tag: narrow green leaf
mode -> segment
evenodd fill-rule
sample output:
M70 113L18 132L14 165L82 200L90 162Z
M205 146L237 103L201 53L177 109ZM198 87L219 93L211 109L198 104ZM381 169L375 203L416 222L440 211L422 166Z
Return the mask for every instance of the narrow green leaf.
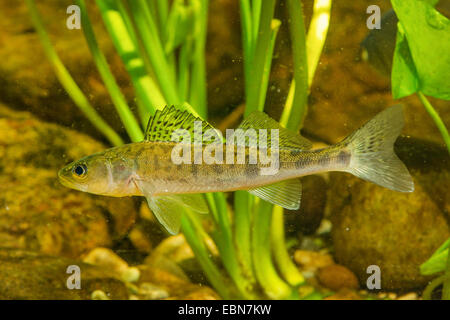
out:
M194 26L195 20L194 10L193 6L189 6L184 4L184 0L175 0L172 6L165 28L166 36L165 35L166 41L164 48L166 54L170 53L186 41L188 36L193 37Z

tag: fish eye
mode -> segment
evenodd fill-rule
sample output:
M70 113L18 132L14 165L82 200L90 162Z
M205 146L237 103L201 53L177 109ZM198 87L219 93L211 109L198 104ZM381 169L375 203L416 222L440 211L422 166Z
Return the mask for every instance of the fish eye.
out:
M74 166L72 170L73 174L77 176L78 177L82 178L86 176L87 172L87 168L85 164L79 164L75 166Z

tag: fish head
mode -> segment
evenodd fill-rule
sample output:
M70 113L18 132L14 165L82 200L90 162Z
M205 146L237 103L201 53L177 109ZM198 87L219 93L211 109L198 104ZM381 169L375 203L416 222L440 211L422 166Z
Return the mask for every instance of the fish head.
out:
M107 195L112 192L113 186L109 159L105 155L104 153L97 153L99 154L94 154L73 162L62 168L58 173L58 177L61 184L67 187L77 190L90 193L97 194Z

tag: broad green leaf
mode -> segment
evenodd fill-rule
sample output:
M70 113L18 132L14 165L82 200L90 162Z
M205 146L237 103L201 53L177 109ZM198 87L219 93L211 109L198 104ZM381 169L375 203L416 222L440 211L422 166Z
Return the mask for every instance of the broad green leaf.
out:
M410 95L416 92L419 86L417 73L405 35L400 24L399 23L398 28L392 68L391 77L393 97L397 99L403 97Z
M420 266L420 273L423 275L431 275L439 272L443 272L446 268L446 265L448 257L448 249L445 250L434 255L424 263Z
M447 100L450 100L450 81L448 81L450 68L450 21L436 10L430 3L424 1L414 0L405 1L403 0L390 0L399 20L399 24L404 34L397 39L397 47L395 53L392 77L393 94L395 98L400 98L419 90L428 95ZM417 86L411 78L416 76ZM414 75L414 70L413 65L416 71L416 75Z
M446 265L448 257L450 242L450 238L444 242L433 254L429 259L420 266L420 270L421 274L425 275L429 275L444 271L446 269Z

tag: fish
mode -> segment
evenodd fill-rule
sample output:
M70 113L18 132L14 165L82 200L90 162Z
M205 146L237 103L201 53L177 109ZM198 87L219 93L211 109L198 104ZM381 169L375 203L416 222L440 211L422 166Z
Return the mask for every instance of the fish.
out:
M302 187L300 177L307 175L333 171L348 172L360 178L399 192L414 192L414 184L407 168L394 152L393 146L404 125L402 106L396 105L386 109L339 143L325 148L313 149L312 143L297 133L282 127L279 123L263 112L253 111L230 136L218 138L223 140L204 139L207 133L215 130L210 124L186 111L170 106L156 112L149 120L143 141L123 145L90 155L66 165L58 173L59 180L64 186L88 193L117 197L134 196L144 196L152 212L170 234L179 233L181 216L185 208L204 215L210 211L202 193L245 190L261 199L290 210L297 210L300 206ZM209 153L216 161L195 161L202 155ZM188 134L189 141L180 142L179 130ZM220 163L219 153L227 160ZM183 154L182 161L174 156ZM257 133L253 137L248 132ZM260 152L255 159L255 151Z

